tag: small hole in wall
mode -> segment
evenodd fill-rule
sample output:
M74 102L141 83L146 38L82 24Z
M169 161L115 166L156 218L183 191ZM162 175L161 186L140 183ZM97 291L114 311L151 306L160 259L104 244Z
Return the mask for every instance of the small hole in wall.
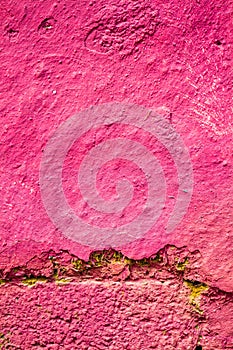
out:
M38 30L41 35L49 36L53 34L56 24L57 21L52 17L48 17L43 20L38 27Z
M223 44L222 43L220 40L216 40L215 43L215 44L219 46Z
M17 30L13 30L15 29L10 28L7 32L10 39L12 40L16 39L19 33L19 31Z
M52 29L53 27L53 22L52 24L53 20L53 18L52 17L50 18L45 18L40 24L38 28L38 29L43 28L46 30Z
M195 281L191 281L194 286L200 286L201 284L202 283L196 280Z
M15 30L11 28L11 29L8 30L8 34L11 35L15 36L16 35L20 32L17 30Z
M201 345L197 345L195 348L195 350L202 350L203 349Z

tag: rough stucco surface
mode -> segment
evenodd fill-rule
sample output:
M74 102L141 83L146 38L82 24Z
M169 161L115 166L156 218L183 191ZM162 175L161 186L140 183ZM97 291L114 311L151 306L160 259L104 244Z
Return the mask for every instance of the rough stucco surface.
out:
M186 250L168 246L153 257L136 261L125 257L115 251L95 252L87 263L66 252L56 253L51 251L33 259L26 265L5 272L3 285L0 289L2 304L0 332L1 336L0 340L3 348L29 349L33 348L62 349L183 349L231 349L233 345L232 323L233 319L233 304L232 293L226 293L195 280L198 275L198 262L200 255L198 251L191 253Z
M4 331L9 330L5 339L5 344L10 344L6 349L12 348L29 349L37 348L56 349L141 349L145 350L152 349L195 349L196 344L200 341L204 349L232 349L233 340L225 330L221 317L225 318L225 308L232 320L233 304L222 300L218 301L222 310L217 316L207 309L206 316L212 315L211 321L216 325L209 328L209 324L197 316L188 303L188 291L183 285L171 279L164 282L143 280L123 283L115 282L82 282L77 284L69 283L68 285L58 286L54 284L40 285L31 289L8 285L4 290L8 295L8 302L4 306ZM206 308L214 309L216 303L208 301ZM13 310L11 300L15 300ZM219 328L223 331L218 335Z
M220 349L233 349L232 308L233 276L232 183L232 79L232 1L159 1L63 1L3 1L0 5L1 30L0 49L0 72L1 188L0 245L1 300L0 341L3 349L27 349L44 347L50 349L174 349ZM46 212L41 199L39 176L40 163L46 143L58 126L74 114L91 106L114 101L135 104L155 109L162 117L167 119L181 136L190 153L194 176L193 196L187 214L174 232L165 236L157 229L133 243L112 247L134 261L103 259L99 266L92 264L83 272L84 261L90 261L89 256L93 249L68 239L53 225ZM159 252L163 259L154 265L149 258ZM133 266L146 257L147 270ZM103 187L111 193L107 177ZM66 175L70 175L68 162ZM37 281L46 283L33 285Z

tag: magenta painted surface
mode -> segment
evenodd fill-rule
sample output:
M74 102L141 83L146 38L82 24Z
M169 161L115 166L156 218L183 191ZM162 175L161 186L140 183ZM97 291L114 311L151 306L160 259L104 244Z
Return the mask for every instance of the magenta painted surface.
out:
M191 206L185 218L166 243L188 246L190 250L200 249L203 256L203 267L209 281L228 290L232 288L232 137L231 83L232 79L230 33L232 29L230 3L183 3L182 8L176 2L166 3L157 1L152 4L146 2L115 5L111 3L68 2L62 4L49 1L38 3L28 1L16 4L1 2L2 32L1 50L2 100L1 104L2 156L1 164L3 171L1 176L2 196L1 235L1 246L5 250L20 241L21 260L32 254L28 248L32 244L35 250L47 250L52 246L56 249L67 249L71 252L87 258L90 250L73 243L56 230L47 215L41 200L39 185L39 168L43 149L49 138L60 124L75 113L92 105L112 101L123 101L155 108L166 118L170 118L173 126L182 137L189 150L194 170L195 184ZM163 246L158 235L157 239L146 239L123 248L123 252L135 258L148 256ZM104 45L104 52L100 53L99 45ZM156 27L150 28L150 22L156 23Z
M207 320L199 324L195 314L186 300L189 292L176 281L171 279L164 283L156 281L143 281L123 284L114 282L103 282L72 284L58 286L54 284L40 285L31 289L27 287L7 286L3 292L8 294L8 301L4 302L4 307L1 330L6 334L6 342L10 338L10 349L73 349L91 350L102 349L120 350L131 349L146 350L150 349L169 350L173 349L188 350L194 350L199 338L204 350L223 349L233 349L232 326L233 304L226 301L224 297L217 302L213 301L204 307ZM213 309L219 310L214 314ZM0 296L4 299L0 289Z
M192 164L189 153L180 136L166 119L153 111L131 104L110 103L92 107L70 118L58 128L47 144L44 150L40 168L40 187L42 199L48 215L58 230L72 240L95 250L110 248L121 249L132 243L134 247L141 247L141 240L155 241L154 248L163 246L171 242L171 235L187 213L192 196L193 188L193 173ZM70 179L74 179L72 185Z
M152 109L178 133L189 151L193 172L193 188L191 201L186 214L177 227L168 235L162 234L159 227L133 241L119 244L114 243L114 247L130 258L137 259L150 256L168 244L180 247L186 246L189 252L198 251L201 257L198 261L198 278L203 282L229 293L233 292L233 215L232 96L232 1L173 1L74 1L56 2L49 0L39 2L24 0L18 2L2 0L0 6L1 30L0 51L1 98L0 102L1 160L0 270L2 274L14 267L24 266L34 257L44 252L65 250L87 261L93 247L74 239L69 239L52 223L43 205L39 180L42 156L48 141L63 122L76 114L93 106L116 102L144 107L148 110ZM129 220L137 216L144 204L144 197L148 191L146 179L139 168L127 160L116 159L102 168L97 177L97 187L106 201L117 193L111 179L124 176L131 181L137 179L140 183L133 195L138 201L125 211L126 219L101 213L97 223L102 227ZM63 312L71 303L72 294L67 286L61 289L55 285L20 291L15 287L5 285L1 290L4 306L19 292L21 302L29 298L27 314L43 288L44 301L54 297L51 308L61 300ZM92 129L71 151L64 164L64 189L70 205L75 207L77 200L73 191L75 184L76 147L90 145L110 135L102 125L96 134ZM177 176L171 155L157 145L157 149L168 185L168 192L177 191ZM225 332L224 324L230 324L231 316L226 305L219 310L218 333ZM178 345L178 349L192 349L196 335L194 326L191 340ZM174 319L167 321L177 330L184 317L174 313ZM124 335L118 328L119 346L113 344L112 349L127 349L124 343ZM73 286L75 293L88 294L89 285ZM211 325L216 324L214 303L210 303L207 313L213 319ZM102 288L99 297L105 299L105 286L92 284L89 290ZM169 308L171 290L165 288L162 292ZM130 135L129 129L113 128L110 132ZM223 343L220 339L215 345L206 345L206 349L221 349ZM23 329L38 316L34 309L31 319L23 321ZM127 298L128 308L133 301L135 285ZM159 297L158 302L161 308L157 311L161 316L164 312L163 298ZM119 308L117 316L125 318L125 309ZM136 329L131 325L128 332L133 339ZM185 302L181 297L179 307L187 311ZM80 303L80 309L88 301L82 296ZM14 302L16 322L20 312ZM96 349L96 345L84 345L83 349ZM175 202L167 202L167 214ZM230 337L230 325L226 331L224 338ZM84 333L89 326L87 318L84 322ZM147 137L141 129L139 140ZM148 333L153 332L154 325L148 325ZM86 220L92 220L91 212L87 212ZM43 324L47 310L40 315ZM114 285L111 290L114 296L118 293ZM150 341L145 340L145 349L149 348ZM107 240L100 248L109 247ZM139 322L133 315L130 322ZM174 345L167 342L167 349ZM143 348L138 345L129 349ZM225 313L224 323L220 320ZM92 321L97 324L93 315Z

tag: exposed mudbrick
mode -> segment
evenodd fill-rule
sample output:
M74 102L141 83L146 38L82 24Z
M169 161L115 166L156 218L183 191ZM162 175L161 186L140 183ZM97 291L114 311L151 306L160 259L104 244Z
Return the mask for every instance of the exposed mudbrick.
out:
M1 283L13 283L17 282L26 283L35 280L44 278L47 281L51 282L66 278L70 281L73 280L79 281L92 280L133 281L141 279L148 279L165 280L170 277L182 278L191 281L194 277L202 279L198 272L198 264L201 257L200 252L196 251L192 252L188 251L187 247L179 248L168 245L152 256L138 260L131 259L125 256L120 252L113 250L96 251L91 253L88 261L83 260L72 254L67 251L61 251L58 253L52 250L33 257L22 266L14 266L10 268L7 266L0 271Z

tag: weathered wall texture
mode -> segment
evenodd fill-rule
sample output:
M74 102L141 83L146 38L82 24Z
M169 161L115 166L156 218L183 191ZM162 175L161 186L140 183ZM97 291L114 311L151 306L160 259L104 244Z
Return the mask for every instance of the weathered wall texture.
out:
M1 150L0 281L1 313L0 324L0 348L5 349L111 349L115 350L182 349L210 350L233 349L233 224L232 88L233 74L232 69L233 7L232 1L177 0L163 1L66 0L62 1L2 0L0 4L1 31L0 48L0 110ZM111 102L118 102L122 105L143 106L150 112L142 116L148 121L156 114L158 123L168 123L181 138L188 149L193 172L191 200L183 218L171 233L164 231L164 224L174 206L178 191L179 169L173 170L175 153L160 145L154 150L154 139L143 130L136 129L137 122L143 119L137 116L134 126L109 124L87 132L71 151L64 163L63 188L69 203L91 227L115 227L126 220L133 220L143 206L148 190L145 176L126 159L108 163L97 175L97 187L104 200L114 199L116 194L116 179L123 175L131 183L137 178L130 210L124 212L125 217L88 213L88 207L81 208L75 191L78 161L88 149L117 136L143 142L160 161L167 184L163 218L132 241L119 240L115 243L99 242L95 228L91 232L92 244L83 244L77 231L72 239L51 221L41 198L40 169L47 142L62 123L83 109ZM99 115L89 120L94 125ZM85 111L76 118L87 115ZM171 133L167 140L174 140Z

